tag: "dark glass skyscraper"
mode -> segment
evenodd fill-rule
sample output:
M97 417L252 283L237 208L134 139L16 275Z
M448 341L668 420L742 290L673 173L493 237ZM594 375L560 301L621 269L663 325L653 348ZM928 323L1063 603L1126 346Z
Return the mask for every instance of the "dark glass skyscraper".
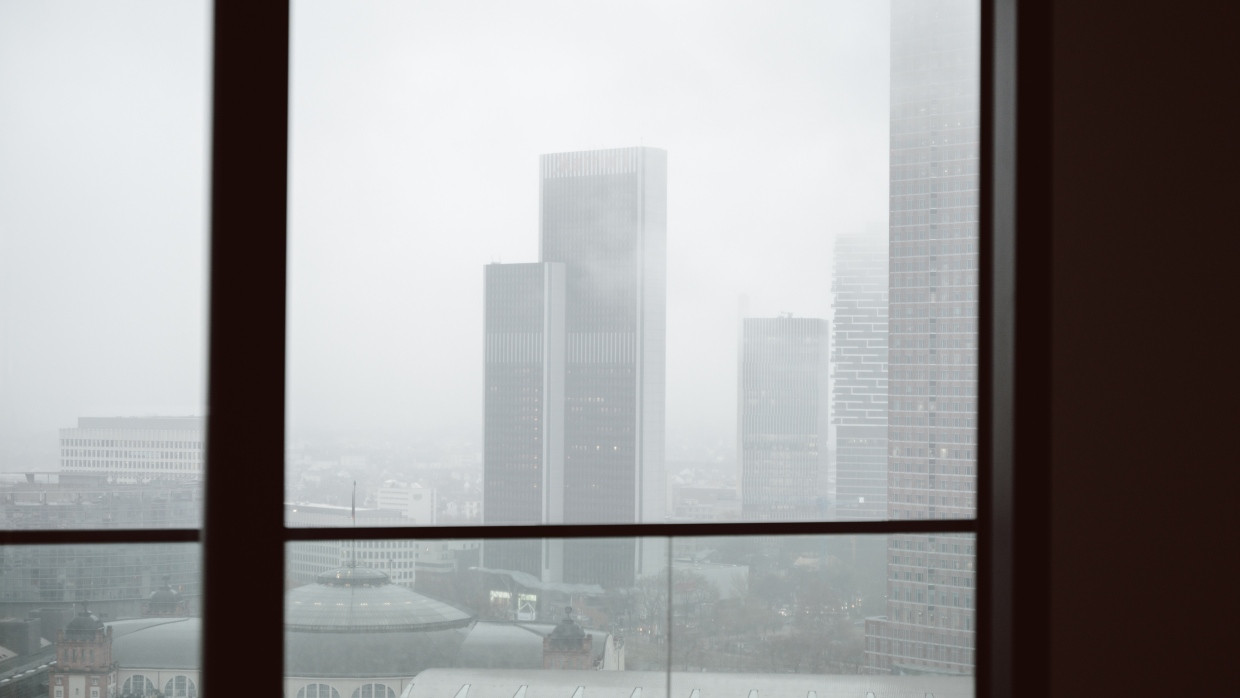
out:
M978 308L979 26L978 5L970 0L896 0L892 5L890 161L890 301L888 435L888 514L893 519L969 518L976 515L977 328ZM867 663L872 670L898 672L970 673L974 664L975 540L970 536L899 535L888 538L888 616L867 622Z
M565 416L565 522L625 523L638 521L659 522L664 518L666 484L663 477L666 307L666 152L650 147L543 155L541 163L540 260L565 263L567 278Z
M752 520L812 520L829 516L828 462L827 457L828 417L828 323L822 319L781 317L777 318L750 318L742 320L738 407L738 450L740 459L742 516Z
M527 263L523 264L493 264L485 267L483 516L485 524L542 524L563 522L564 328L565 307L564 264ZM485 544L484 563L488 567L521 571L541 578L557 564L555 560L540 554L541 541L495 541Z
M664 471L665 333L666 318L666 152L641 147L543 155L540 164L540 264L492 266L487 272L487 359L484 488L484 517L487 522L608 523L660 522L664 519L667 486ZM651 555L633 540L564 541L561 566L558 552L541 552L543 580L630 586ZM484 553L484 565L532 572L527 550L506 561L492 545ZM491 343L513 341L511 359ZM534 335L542 336L544 350L535 351ZM536 409L528 400L535 394L542 401ZM524 339L506 336L511 332L531 337ZM562 297L562 310L550 311Z

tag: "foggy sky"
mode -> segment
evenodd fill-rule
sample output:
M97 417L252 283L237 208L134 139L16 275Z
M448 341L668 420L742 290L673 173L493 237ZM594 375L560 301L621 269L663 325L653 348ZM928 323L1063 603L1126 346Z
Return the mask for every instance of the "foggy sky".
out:
M290 181L289 410L291 430L364 427L411 432L464 429L481 438L482 266L493 261L528 262L538 259L538 157L541 153L646 145L668 150L668 449L685 437L730 443L735 429L737 297L747 295L750 315L829 316L831 240L836 233L885 233L887 212L888 38L886 3L862 2L391 2L294 2ZM86 3L4 3L0 13L0 452L26 434L68 426L79 416L202 413L208 52L205 8L157 2L96 6Z

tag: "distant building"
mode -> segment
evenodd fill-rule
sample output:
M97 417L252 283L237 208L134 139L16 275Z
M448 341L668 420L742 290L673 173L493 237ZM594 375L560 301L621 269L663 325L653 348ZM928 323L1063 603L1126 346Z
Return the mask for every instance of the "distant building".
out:
M433 488L424 487L418 484L403 483L393 480L383 482L377 494L377 509L399 511L410 525L433 525L437 523L437 491Z
M21 477L0 483L0 529L108 529L195 528L200 526L202 519L203 485L201 480L163 480L142 484L126 484L110 483L94 478L86 480L69 475L28 473Z
M112 656L113 630L104 626L98 617L83 609L57 637L55 644L56 665L48 672L49 698L112 698L117 695L117 665Z
M832 329L832 420L835 433L836 465L836 518L843 520L880 520L887 516L887 426L888 244L885 236L841 236L836 238L833 260L834 267L832 285L834 315Z
M690 483L681 484L674 481L672 486L673 496L673 521L695 521L701 522L716 521L737 521L742 515L741 503L738 489L734 486L710 485L702 485Z
M587 670L592 669L592 638L572 618L572 606L567 606L564 611L564 615L554 629L543 638L543 669L570 669Z
M540 163L540 264L494 265L487 268L484 519L489 522L618 523L665 521L669 496L664 465L666 291L666 152L653 148L639 147L542 155ZM534 543L494 545L486 563L535 574L547 580L628 586L662 555L659 547L628 538L556 543L553 551Z
M112 483L144 483L154 481L201 479L203 473L204 421L202 417L80 417L77 427L60 429L61 461L61 481L100 481Z
M483 522L491 525L564 523L564 487L565 265L556 263L525 264L493 264L485 267ZM562 579L562 543L554 542L554 549L538 540L494 540L484 543L483 562L485 566L519 571L544 579Z
M420 551L424 543L414 540L401 539L388 541L352 540L298 542L286 548L287 583L296 585L311 583L323 572L347 565L352 562L383 571L396 584L412 589L415 585ZM344 506L307 503L285 503L285 519L288 526L309 527L346 527L355 523L359 526L401 526L413 523L404 516L404 512L395 509L353 508Z
M829 486L827 453L828 423L828 345L827 322L821 319L781 317L768 319L750 318L742 320L738 406L738 450L740 463L742 514L748 520L807 520L828 516Z
M181 617L187 615L188 611L186 601L177 591L173 589L168 578L165 578L164 585L150 594L143 608L142 615L148 617Z
M201 551L198 545L187 543L159 543L143 544L118 543L106 545L52 545L6 546L0 549L0 617L10 616L24 618L49 607L85 603L102 619L141 616L153 592L169 586L176 591L190 613L197 612L201 594Z
M478 622L469 611L394 584L379 570L348 566L324 572L312 583L287 591L284 606L285 638L284 695L293 698L395 698L409 691L420 672L432 668L464 668L470 670L506 670L541 673L544 665L544 639L557 628L551 623ZM148 617L105 622L85 611L74 618L51 646L31 654L26 664L0 660L0 695L25 698L42 683L40 694L55 698L118 698L161 695L171 698L201 697L201 619L196 617ZM591 670L623 670L623 644L604 631L584 630L591 654L578 660Z

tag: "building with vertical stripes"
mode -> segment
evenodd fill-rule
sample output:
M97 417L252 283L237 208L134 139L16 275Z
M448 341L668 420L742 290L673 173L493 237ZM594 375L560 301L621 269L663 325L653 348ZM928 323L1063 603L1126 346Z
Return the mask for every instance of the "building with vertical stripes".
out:
M827 454L828 424L828 322L814 318L775 317L742 319L738 406L738 449L741 477L742 516L752 520L809 520L829 517L830 492Z
M543 155L540 164L540 260L566 264L566 301L564 521L570 523L606 523L661 522L665 516L667 492L664 459L666 292L666 152L655 148L637 147ZM654 556L633 540L566 541L563 582L628 586Z
M565 266L557 263L524 263L485 266L483 524L513 525L558 523L564 521L564 434ZM542 541L533 540L487 541L483 552L485 566L519 571L544 578L555 564L552 555L541 554Z
M889 291L888 516L896 520L968 518L976 516L977 449L979 98L980 43L978 7L968 0L897 0L892 6L890 133ZM867 621L867 666L877 672L971 674L974 664L975 538L963 535L892 535L888 541L887 617Z
M487 267L484 519L487 523L616 523L664 521L668 488L664 468L666 289L666 153L661 149L640 147L542 155L540 162L540 263ZM542 550L540 577L547 581L627 586L658 556L634 540L565 541L561 552ZM484 550L486 567L532 572L535 542L506 560Z

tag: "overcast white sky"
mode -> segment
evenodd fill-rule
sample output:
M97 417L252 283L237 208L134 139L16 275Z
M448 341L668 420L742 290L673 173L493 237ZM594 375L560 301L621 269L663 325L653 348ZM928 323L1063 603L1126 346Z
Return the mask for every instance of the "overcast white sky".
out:
M663 147L669 154L668 439L732 441L734 431L738 297L746 294L752 315L828 316L831 240L839 233L885 233L887 212L888 3L864 1L736 2L294 2L290 229L289 400L291 429L366 428L430 435L444 428L480 433L482 268L491 261L524 262L538 259L537 164L540 153L640 145ZM86 415L202 413L209 11L201 3L81 2L0 2L0 458L4 469L22 469L22 445Z

